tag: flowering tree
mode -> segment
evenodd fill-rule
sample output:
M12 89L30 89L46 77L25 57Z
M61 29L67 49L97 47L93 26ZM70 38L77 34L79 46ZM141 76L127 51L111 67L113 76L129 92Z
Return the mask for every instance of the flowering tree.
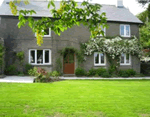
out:
M94 52L98 52L105 53L107 55L108 59L109 62L111 66L115 66L116 71L117 71L120 65L120 57L122 53L130 54L132 55L136 55L140 58L142 55L142 48L137 38L134 35L134 39L129 39L131 40L125 39L120 38L122 37L118 37L111 39L107 39L103 37L101 38L97 38L90 40L86 43L83 44L85 48L85 53L86 55L90 55L94 53Z
M21 0L20 0L14 0L9 3L11 10L14 15L19 15L19 20L18 27L24 26L27 22L28 24L34 33L36 33L37 43L40 46L43 42L43 36L45 32L42 31L48 28L51 28L56 34L60 35L61 33L69 28L73 27L74 25L78 25L83 24L83 25L88 27L88 28L91 33L91 38L96 37L96 35L100 35L100 34L104 35L104 33L101 28L101 25L103 28L107 26L106 23L106 15L104 12L100 14L98 12L100 11L101 7L101 5L99 4L91 4L86 1L83 1L80 8L78 5L74 0L68 0L70 1L64 0L62 0L60 3L60 8L58 9L57 10L55 4L54 0L49 0L47 7L55 20L50 19L52 18L46 17L42 17L41 19L37 19L35 20L32 16L33 12L35 14L37 13L33 10L21 10L17 9L17 5L15 4L19 4ZM30 4L29 0L23 0L21 1L24 1L24 4Z

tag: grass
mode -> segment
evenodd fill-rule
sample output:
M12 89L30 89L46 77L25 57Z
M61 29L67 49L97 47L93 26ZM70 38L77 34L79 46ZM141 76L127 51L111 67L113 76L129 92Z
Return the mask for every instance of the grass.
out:
M124 81L115 80L111 81L97 80L65 80L65 81L50 83L40 83L28 84L6 83L0 83L0 117L46 117L150 117L150 80L140 80L130 81L122 80Z

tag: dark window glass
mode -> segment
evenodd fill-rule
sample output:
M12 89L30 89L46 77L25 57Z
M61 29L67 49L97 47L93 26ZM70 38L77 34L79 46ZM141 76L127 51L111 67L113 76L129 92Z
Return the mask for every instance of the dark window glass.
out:
M44 32L45 34L43 35L49 35L49 29L50 28L44 30Z
M126 54L126 63L129 63L129 54Z
M37 50L37 64L42 64L43 62L43 50Z
M100 54L101 58L101 63L104 64L104 54Z
M31 50L30 53L31 51L30 56L31 54L30 58L30 62L32 63L35 63L35 50Z
M45 50L45 63L49 63L49 50Z
M95 55L95 64L98 64L99 62L99 54L97 53L95 53L94 57Z
M124 63L124 54L122 54L121 57L121 63Z

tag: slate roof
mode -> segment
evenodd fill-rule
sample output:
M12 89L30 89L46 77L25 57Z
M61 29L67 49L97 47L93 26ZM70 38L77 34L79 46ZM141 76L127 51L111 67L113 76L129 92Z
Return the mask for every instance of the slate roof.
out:
M106 12L107 21L113 21L122 22L139 23L139 24L142 23L139 19L130 12L127 8L123 7L124 8L119 8L114 5L102 5L101 11L98 13ZM17 5L19 10L21 9L25 9L30 10L32 9L36 11L37 14L33 14L34 17L52 17L51 13L50 13L49 9L47 9L48 2L44 1L31 1L29 5L24 5L24 3L22 3L18 5ZM1 15L8 16L12 16L12 14L8 4L6 3L10 0L4 0L1 6L0 7L0 15L3 16ZM56 8L59 8L60 4L60 1L55 1ZM84 7L79 5L82 3L81 2L78 2L78 6L80 7Z

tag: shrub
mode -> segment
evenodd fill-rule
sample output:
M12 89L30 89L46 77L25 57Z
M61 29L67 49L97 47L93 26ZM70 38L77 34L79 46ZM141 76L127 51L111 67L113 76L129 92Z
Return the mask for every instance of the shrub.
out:
M105 78L108 78L112 76L108 73L110 72L105 71L107 72L103 72L101 76Z
M129 76L135 76L136 75L136 71L133 70L133 69L130 69L126 70L126 71Z
M116 71L115 66L110 66L108 70L109 74L111 74L111 75L115 73Z
M84 69L82 68L77 68L75 71L75 75L78 76L82 76L86 75L86 73Z
M96 73L94 77L99 77L98 73L97 75Z
M91 68L89 71L89 76L95 76L95 75L97 71L96 69Z
M39 69L35 67L33 68L29 70L28 69L28 74L32 76L39 76L40 75L37 70Z
M25 72L23 73L28 74L28 71L34 67L30 64L25 64Z
M58 77L59 76L59 72L57 71L53 71L52 74L53 77Z
M104 72L106 72L108 71L104 68L100 68L96 70L96 75L97 73L100 77Z
M17 72L17 68L13 65L8 66L5 70L5 74L8 75L17 75L18 73Z
M124 77L129 77L129 73L128 75L127 70L120 70L119 72L119 76Z

